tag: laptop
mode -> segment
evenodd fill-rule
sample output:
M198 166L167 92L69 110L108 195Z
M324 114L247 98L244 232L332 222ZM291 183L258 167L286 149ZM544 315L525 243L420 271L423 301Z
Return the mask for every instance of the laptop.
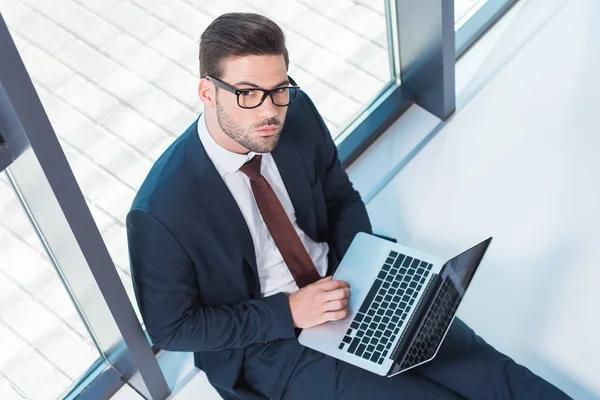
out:
M333 277L348 282L351 288L348 316L342 320L328 322L302 331L298 340L303 345L382 376L392 376L427 362L434 358L443 341L469 285L491 242L491 237L444 263L438 257L365 233L358 233L354 239Z

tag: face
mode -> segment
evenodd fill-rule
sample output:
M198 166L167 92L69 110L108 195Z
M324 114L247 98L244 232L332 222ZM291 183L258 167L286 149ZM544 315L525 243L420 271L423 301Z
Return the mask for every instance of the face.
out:
M239 153L246 153L250 151L261 153L271 152L277 145L284 124L287 108L275 106L269 95L260 106L252 109L244 109L238 106L236 95L225 90L221 89L216 90L215 86L206 79L202 79L199 88L200 97L205 106L205 118L209 131L215 140L224 148ZM223 68L224 74L219 79L238 89L247 89L258 88L267 90L277 87L289 85L284 55L268 56L257 56L253 55L223 60Z

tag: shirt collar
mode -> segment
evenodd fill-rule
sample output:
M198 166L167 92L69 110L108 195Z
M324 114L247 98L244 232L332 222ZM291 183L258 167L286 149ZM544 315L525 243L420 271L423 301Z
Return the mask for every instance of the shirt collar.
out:
M210 159L215 165L222 176L238 171L244 164L258 154L260 154L251 151L247 154L241 154L232 152L224 148L217 143L208 131L203 112L200 116L197 124L199 137Z

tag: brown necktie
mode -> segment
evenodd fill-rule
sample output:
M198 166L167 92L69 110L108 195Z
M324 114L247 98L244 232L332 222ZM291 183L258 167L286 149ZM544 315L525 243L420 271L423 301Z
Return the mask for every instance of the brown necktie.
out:
M250 179L251 188L260 212L267 227L298 287L301 288L321 278L308 253L295 230L282 205L269 183L260 173L261 161L261 156L257 155L239 169Z

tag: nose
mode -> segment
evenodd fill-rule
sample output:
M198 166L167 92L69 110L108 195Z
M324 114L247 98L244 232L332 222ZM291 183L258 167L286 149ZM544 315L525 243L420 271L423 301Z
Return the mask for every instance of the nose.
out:
M261 117L268 119L272 118L278 115L278 107L274 105L271 96L267 96L267 97L264 101L258 108L260 111Z

